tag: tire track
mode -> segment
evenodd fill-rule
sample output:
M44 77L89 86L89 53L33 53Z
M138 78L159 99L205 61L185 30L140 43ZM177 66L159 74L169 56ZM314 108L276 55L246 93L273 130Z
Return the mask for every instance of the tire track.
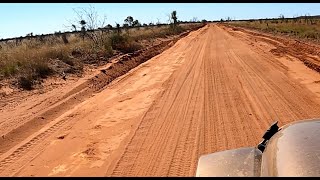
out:
M251 47L235 38L219 27L209 25L206 31L201 31L199 40L193 42L182 67L173 74L165 87L165 93L153 104L156 108L150 109L146 114L127 148L118 162L111 176L194 176L198 159L201 155L233 148L248 146L254 146L260 141L262 134L274 120L279 120L282 124L303 118L313 118L320 115L319 103L313 100L313 96L298 83L287 76L284 67L278 64L276 58L266 58L258 52L254 52ZM299 94L303 94L302 98L291 98Z
M193 82L192 80L195 74L193 66L198 66L193 59L197 58L198 54L190 53L191 58L186 59L187 63L191 63L191 66L186 66L184 70L177 72L181 78L177 80L173 79L172 78L173 82L169 82L170 86L164 96L170 98L164 98L164 101L160 101L160 103L156 106L162 106L161 110L153 114L153 111L149 111L151 115L147 114L146 117L141 121L146 122L153 121L151 125L150 130L147 134L143 134L143 130L141 133L137 133L135 139L144 139L143 142L142 147L144 146L146 150L139 153L134 157L130 158L131 154L127 152L128 155L123 157L119 162L119 164L125 164L129 158L133 162L130 167L139 167L146 163L146 164L153 162L152 160L157 160L159 164L163 164L162 168L153 168L149 169L156 174L160 174L168 171L169 166L173 156L179 136L182 132L177 131L175 135L170 134L171 129L180 129L184 125L177 122L178 117L184 116L186 108L188 104L182 103L186 101L182 98L181 94L186 91L184 87ZM139 172L139 168L132 169L128 172L128 165L125 169L116 168L113 175L116 176L127 171L130 177L131 176L137 173L143 174L145 172ZM135 164L133 159L139 158L141 159L149 150L154 150L156 151L148 156L148 161L143 163ZM199 46L195 46L194 52L198 52L203 47L202 42ZM166 151L169 157L165 159L161 158L162 152ZM178 110L174 110L173 107L180 103L182 106ZM167 145L159 147L158 149L157 145L165 143ZM150 135L154 137L153 139L149 139ZM162 119L155 122L154 121L156 119ZM132 147L129 145L128 149ZM167 104L164 107L163 104ZM141 125L143 127L147 127L142 125ZM153 116L156 114L156 117ZM155 123L156 125L152 124Z
M1 175L5 176L9 176L16 172L18 169L22 168L21 166L17 167L14 167L8 168L15 163L22 157L26 155L29 151L37 146L41 143L51 135L53 134L63 126L70 121L68 118L63 118L55 121L53 125L50 126L45 130L39 133L39 132L34 135L30 138L26 139L26 140L19 144L9 151L3 154L0 158L0 169ZM45 145L46 144L42 144L42 146L37 148L42 149ZM36 152L41 153L41 149Z

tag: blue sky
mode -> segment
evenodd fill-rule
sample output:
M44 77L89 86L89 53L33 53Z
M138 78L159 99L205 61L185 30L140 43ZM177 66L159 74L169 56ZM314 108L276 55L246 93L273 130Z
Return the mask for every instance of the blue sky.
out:
M11 37L24 36L28 33L33 32L33 34L43 34L52 33L56 31L70 31L71 29L65 27L70 24L69 20L74 20L77 16L72 8L86 8L90 5L94 7L98 13L100 17L106 16L106 23L114 26L116 22L123 24L123 20L130 15L135 19L137 19L142 23L148 23L152 22L156 23L159 19L160 22L167 22L168 18L167 15L176 9L179 20L189 20L196 16L198 20L204 19L211 20L219 20L228 17L239 19L260 18L267 18L278 17L281 13L286 17L309 14L312 15L320 15L320 3L198 3L118 3L43 3L0 3L0 19L1 23L0 34L0 38L7 38Z

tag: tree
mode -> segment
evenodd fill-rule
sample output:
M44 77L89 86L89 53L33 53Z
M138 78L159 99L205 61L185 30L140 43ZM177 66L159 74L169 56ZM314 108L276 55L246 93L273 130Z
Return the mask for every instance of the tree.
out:
M112 28L113 28L111 24L108 24L107 27L108 29L112 30Z
M120 35L121 30L120 25L121 24L116 23L116 27L118 35Z
M171 14L171 19L172 17L174 26L176 26L177 22L177 12L175 11L174 10Z
M79 20L84 20L86 23L86 29L90 30L94 30L99 28L100 27L104 27L105 21L106 21L106 17L105 15L102 19L100 18L99 18L98 14L94 7L93 8L90 4L89 8L80 8L80 10L73 10L75 11L77 15Z
M193 17L192 21L195 22L197 22L197 17Z
M283 22L285 18L283 14L280 14L279 18L281 19L281 24Z
M81 26L81 36L83 40L84 40L86 33L86 21L84 20L80 20L79 22Z
M132 16L128 16L124 21L126 23L130 26L132 26L133 22L134 21Z
M86 24L87 24L85 20L80 20L79 22L81 26L85 28Z
M159 26L161 25L159 18L157 18L157 22L156 25Z
M107 33L108 32L113 29L112 25L110 24L108 24L105 28L107 29Z
M105 26L106 16L102 18L99 17L97 12L94 7L93 8L91 5L87 8L81 8L73 9L76 14L75 22L71 25L74 29L74 27L81 29L81 35L83 39L83 41L85 36L89 38L93 42L94 46L99 46L103 44L104 44L104 39L103 31L96 31L94 30L100 29Z
M137 27L138 25L138 27L141 26L140 22L138 20L134 20L132 24L133 27Z

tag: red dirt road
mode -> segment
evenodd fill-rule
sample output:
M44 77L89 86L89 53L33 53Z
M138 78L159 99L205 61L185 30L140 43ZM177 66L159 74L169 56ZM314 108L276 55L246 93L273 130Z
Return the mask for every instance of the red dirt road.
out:
M159 55L142 64L110 84L105 89L56 117L43 128L0 155L0 176L194 176L198 159L201 155L228 149L258 145L263 134L272 122L279 120L279 126L299 119L320 118L320 74L308 68L299 60L284 54L277 56L269 52L276 46L262 41L256 41L253 35L219 26L210 24L181 39L173 46Z

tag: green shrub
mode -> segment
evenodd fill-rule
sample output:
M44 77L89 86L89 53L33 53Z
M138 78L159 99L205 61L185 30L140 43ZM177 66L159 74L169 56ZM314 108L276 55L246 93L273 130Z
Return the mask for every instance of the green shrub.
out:
M7 64L2 67L1 68L1 74L6 77L9 77L15 74L16 74L17 70L17 64L12 63L8 63L10 64Z
M128 41L128 36L126 35L121 35L117 33L113 33L110 37L110 41L112 49L118 50L121 45L122 47L122 45L127 43Z

